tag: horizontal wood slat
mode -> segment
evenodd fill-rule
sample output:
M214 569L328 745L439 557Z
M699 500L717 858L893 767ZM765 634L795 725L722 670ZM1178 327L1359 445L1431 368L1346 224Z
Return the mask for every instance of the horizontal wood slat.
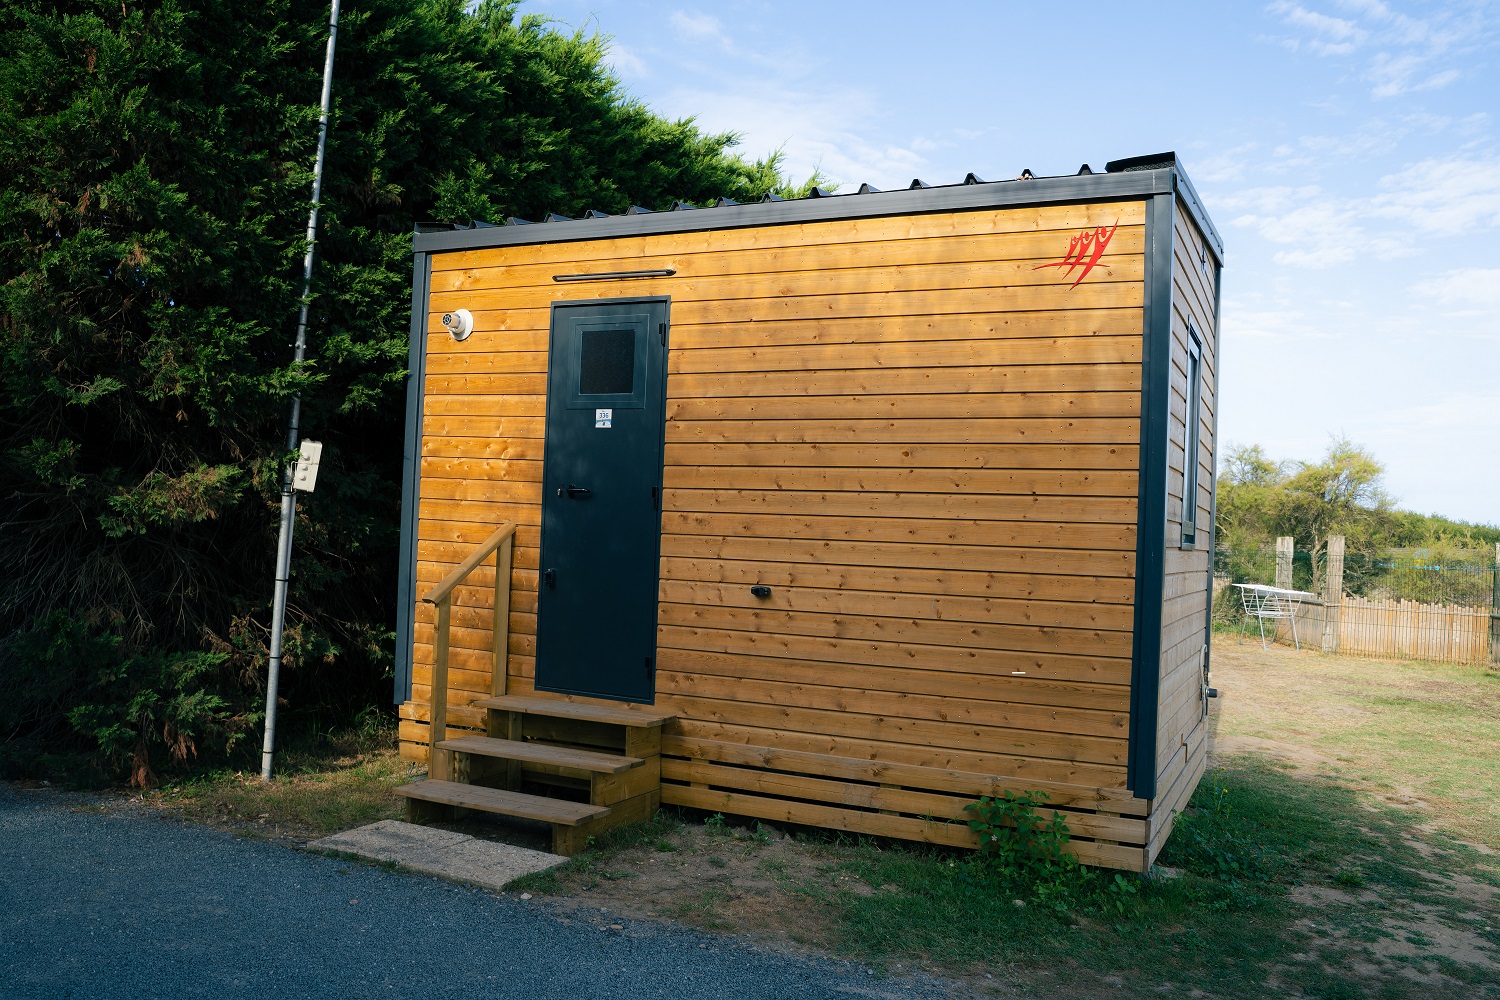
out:
M746 247L730 254L721 246L671 251L664 263L676 270L679 281L772 274L796 275L822 269L829 253L837 253L837 262L828 269L856 269L910 265L918 259L926 266L957 265L971 267L997 263L1023 261L1029 265L1054 258L1060 241L1055 230L1029 233L986 233L925 239L918 245L908 238L836 244L793 245L763 249ZM556 261L536 261L529 257L505 266L485 266L477 261L464 268L434 268L431 287L435 293L478 289L548 286L557 272ZM1115 267L1144 251L1144 226L1130 224L1115 231L1105 259ZM587 257L589 272L629 271L643 268L639 257ZM452 255L444 254L437 261L445 264Z
M509 266L536 262L565 263L603 259L637 259L665 253L730 253L765 248L839 246L854 247L872 241L950 239L974 235L1050 232L1057 236L1078 229L1118 225L1125 227L1145 224L1144 202L1130 201L951 212L904 216L882 216L827 222L803 223L618 238L581 243L528 245L436 254L431 267L437 273L479 266ZM1063 237L1059 247L1067 248Z
M933 596L951 595L1007 599L1131 605L1135 583L1127 576L1079 576L868 566L832 565L709 558L666 558L661 561L662 578L667 580L744 584L766 584L775 587L808 587Z

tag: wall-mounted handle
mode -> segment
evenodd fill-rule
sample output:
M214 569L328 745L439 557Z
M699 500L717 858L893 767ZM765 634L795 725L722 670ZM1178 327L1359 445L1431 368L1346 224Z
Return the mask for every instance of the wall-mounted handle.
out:
M557 492L558 497L577 498L591 496L591 489L580 487L570 484L565 487L559 487Z

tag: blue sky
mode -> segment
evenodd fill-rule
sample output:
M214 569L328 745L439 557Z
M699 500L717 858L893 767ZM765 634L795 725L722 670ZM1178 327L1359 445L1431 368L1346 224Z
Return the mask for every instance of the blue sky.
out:
M1335 435L1347 435L1387 464L1387 486L1405 508L1500 524L1500 75L1496 72L1500 3L1383 3L1373 0L1224 4L792 3L737 0L699 5L649 0L530 0L521 9L613 36L611 60L629 91L659 112L743 134L742 152L753 157L782 147L798 180L817 166L844 186L958 182L970 170L987 179L1074 172L1080 164L1176 149L1225 239L1221 439L1230 443L1262 443L1274 457L1316 460Z

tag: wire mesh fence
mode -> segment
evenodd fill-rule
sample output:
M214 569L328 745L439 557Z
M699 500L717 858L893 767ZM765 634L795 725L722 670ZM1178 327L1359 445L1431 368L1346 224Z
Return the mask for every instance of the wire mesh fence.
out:
M1337 595L1329 594L1327 557L1303 551L1293 552L1290 580L1277 580L1277 551L1272 548L1258 549L1221 549L1215 552L1215 621L1239 629L1244 623L1245 611L1234 583L1272 584L1315 593L1319 600L1304 602L1297 612L1297 627L1305 647L1311 635L1324 651L1357 656L1433 660L1458 663L1486 663L1500 658L1500 571L1493 554L1486 551L1349 553L1342 559L1342 584ZM1289 637L1289 626L1283 624L1278 633Z

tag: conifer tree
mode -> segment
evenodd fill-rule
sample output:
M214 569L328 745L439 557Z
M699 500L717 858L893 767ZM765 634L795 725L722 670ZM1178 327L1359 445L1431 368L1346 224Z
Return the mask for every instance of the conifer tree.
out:
M206 741L252 728L265 639L287 398L302 393L305 433L326 443L318 489L300 505L286 693L296 707L342 708L388 698L413 224L659 206L672 199L755 198L779 182L774 158L750 165L729 152L735 138L662 118L627 96L605 66L607 40L518 15L511 0L485 0L471 14L462 0L350 0L342 8L307 363L291 365L328 7L302 0L2 0L0 13L0 365L0 661L17 696L0 709L0 741L27 735L45 742L79 730L146 779L161 747L186 760Z

